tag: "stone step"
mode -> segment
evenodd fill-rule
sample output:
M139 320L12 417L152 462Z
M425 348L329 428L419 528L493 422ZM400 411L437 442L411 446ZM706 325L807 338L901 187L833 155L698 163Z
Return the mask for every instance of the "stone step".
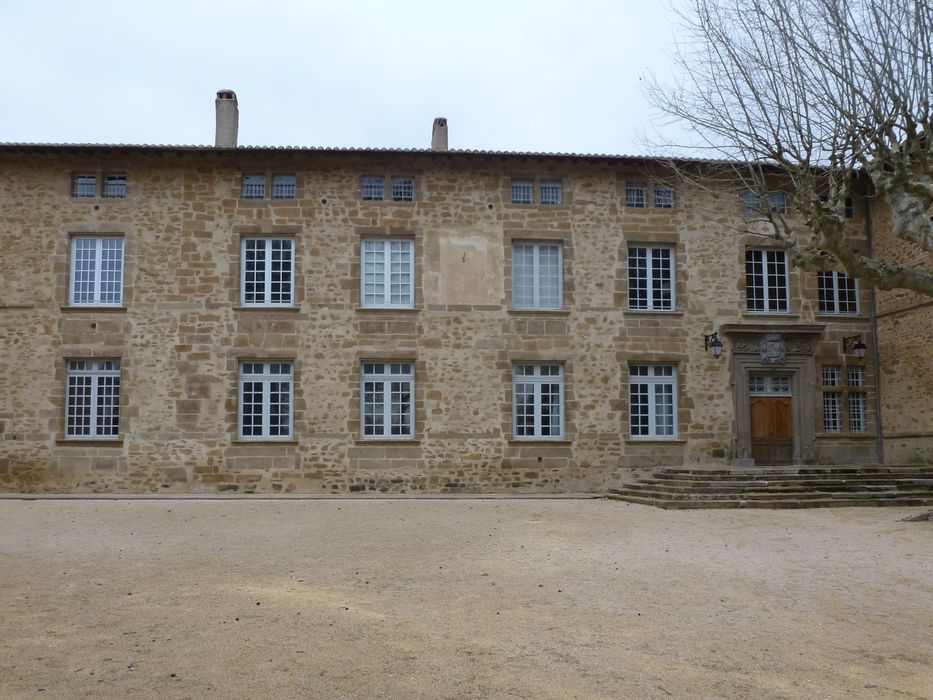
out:
M913 479L933 480L933 469L890 472L837 472L831 473L825 472L801 474L790 472L751 473L740 471L723 474L706 472L700 473L691 473L659 471L654 473L651 477L658 479L684 481L713 481L717 482L782 480L789 481L817 481L823 479L864 479L868 480Z
M925 497L901 497L888 499L866 498L845 498L810 500L781 499L767 500L720 500L716 499L673 501L668 499L610 493L607 498L668 509L713 509L736 508L783 509L830 507L852 507L893 506L908 507L933 505L933 495Z
M831 491L786 493L762 491L750 491L729 493L713 492L698 493L692 492L674 493L646 488L633 488L629 485L618 489L613 489L609 492L618 495L629 495L675 501L706 500L778 500L783 499L794 500L851 499L867 499L886 500L894 498L933 498L933 491L910 493L894 491Z
M708 474L728 474L797 473L803 474L812 473L867 473L871 472L882 473L888 473L894 471L933 471L933 465L908 464L904 465L885 465L870 464L866 465L832 465L810 466L773 466L721 468L693 467L688 468L680 467L660 467L655 473Z
M833 490L888 491L892 490L917 491L927 491L933 493L933 481L922 482L910 481L867 482L859 481L826 481L804 484L792 482L774 482L770 481L721 483L711 482L673 482L651 479L643 479L625 486L645 487L674 493L681 492L742 492L750 490L764 490L778 492L802 492Z

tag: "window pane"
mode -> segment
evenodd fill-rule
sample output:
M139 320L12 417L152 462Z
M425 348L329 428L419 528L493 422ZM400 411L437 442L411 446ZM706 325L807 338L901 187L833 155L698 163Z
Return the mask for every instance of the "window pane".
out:
M641 247L630 247L628 253L628 286L629 308L635 310L645 310L649 309L648 296L648 249Z
M656 310L671 310L673 301L672 286L672 250L665 248L652 248L651 253L651 260L652 308Z
M363 305L383 305L385 301L385 250L383 241L363 241Z
M411 293L412 272L411 267L411 259L412 241L388 241L390 252L390 298L389 303L394 306L407 306L412 304Z
M123 275L123 238L109 238L100 240L101 249L99 297L99 302L103 304L120 304L122 299Z
M535 303L534 286L534 246L530 244L514 244L513 249L512 267L513 287L513 306L517 308L533 308Z
M260 304L266 301L266 241L262 239L247 239L244 243L244 253L243 270L244 280L243 287L245 304Z
M515 433L517 437L525 437L534 436L535 432L534 405L534 384L521 382L516 382L513 386L513 399L515 415Z
M97 298L96 291L97 267L97 239L78 238L73 241L74 250L72 276L73 277L72 290L73 303L80 304L88 304L95 303Z
M636 436L645 436L649 435L649 402L648 385L641 383L630 383L629 400L630 426L631 435Z
M556 245L538 245L539 255L539 300L538 307L551 309L560 308L561 304L561 275L562 277L560 246Z
M823 398L824 420L824 432L839 432L841 428L840 416L841 412L841 396L837 393L824 393Z
M271 248L270 263L271 272L268 302L272 304L292 304L292 275L293 253L293 241L289 239L275 239L267 242L267 246Z
M66 419L66 435L71 436L91 436L91 404L92 378L88 376L72 376L68 378L67 412Z
M866 428L865 412L866 402L864 393L854 392L849 394L849 431L855 433L864 432Z

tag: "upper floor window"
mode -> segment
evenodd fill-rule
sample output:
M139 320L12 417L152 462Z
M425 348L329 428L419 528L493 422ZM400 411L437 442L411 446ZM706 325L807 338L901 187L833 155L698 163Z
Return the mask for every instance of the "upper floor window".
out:
M849 219L854 218L855 214L855 208L854 201L852 197L846 197L844 204L844 216Z
M414 434L414 367L412 363L386 362L366 362L362 364L361 383L361 426L361 438L411 438Z
M665 208L669 209L674 207L674 188L669 186L654 185L654 208Z
M518 439L559 439L563 437L564 429L563 367L558 364L530 364L513 366L513 438Z
M361 301L363 307L388 308L412 308L414 304L414 246L412 240L384 239L367 239L362 241L361 252Z
M674 288L674 250L669 247L641 246L630 246L628 252L628 287L629 309L638 310L669 311L675 309Z
M296 175L274 175L272 182L272 199L295 199L296 195Z
M849 277L843 273L834 271L818 272L819 313L843 315L855 315L859 313L857 280Z
M644 185L630 184L626 186L626 207L641 208L647 207L647 189Z
M258 238L243 240L241 258L241 303L245 306L292 306L294 302L294 257L293 253L294 243L293 239Z
M746 251L746 285L747 307L748 312L773 313L784 313L788 311L788 276L785 250L753 249Z
M561 205L563 200L563 190L561 181L542 181L539 186L540 192L540 203L543 205Z
M243 362L240 366L239 391L239 438L245 440L254 439L280 440L290 438L292 434L293 378L292 364L288 362Z
M241 190L241 199L265 199L265 175L245 175L242 177Z
M103 197L108 198L125 198L126 194L127 179L126 175L118 174L108 174L104 176Z
M511 185L511 200L513 204L534 204L534 184L532 180L512 180Z
M746 212L753 213L761 213L765 211L765 207L760 194L752 190L746 190L743 195L744 208ZM769 208L781 214L785 214L788 212L786 196L783 192L772 192L767 194L767 202Z
M512 249L512 306L517 309L560 309L562 305L562 247L560 243L514 243Z
M385 185L384 178L380 177L364 177L362 180L362 200L367 201L383 201L385 197Z
M75 305L102 306L120 306L122 302L124 241L122 237L89 237L81 236L72 238L71 273L70 278L70 304Z
M392 177L392 200L396 202L409 202L414 201L414 179L409 177Z
M630 438L674 438L677 434L677 375L676 368L671 365L632 365L629 369L629 398Z
M85 439L111 439L119 436L120 400L120 362L116 360L74 360L67 363L67 378L65 424L65 434L66 438Z
M88 174L75 174L72 179L72 196L76 198L92 198L96 197L97 191L97 180L96 175Z

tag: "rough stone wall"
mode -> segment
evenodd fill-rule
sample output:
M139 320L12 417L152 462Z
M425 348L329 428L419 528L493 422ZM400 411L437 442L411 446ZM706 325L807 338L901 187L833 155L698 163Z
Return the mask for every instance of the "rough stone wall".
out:
M0 225L3 296L0 309L0 488L18 491L165 491L316 492L561 491L600 490L658 465L725 464L730 459L736 430L727 350L718 362L703 350L703 337L725 323L827 323L818 351L821 360L843 364L841 336L870 331L867 321L817 318L815 277L791 270L791 314L766 318L745 313L744 249L759 242L733 233L743 214L735 190L677 190L674 210L625 208L625 183L652 181L644 169L610 162L444 155L122 151L105 150L0 154ZM122 361L121 441L80 443L63 439L66 359L118 358ZM294 365L294 441L258 443L237 441L237 387L240 361L278 358ZM415 366L415 439L399 443L359 440L360 361L409 359ZM560 442L520 442L511 440L511 369L522 360L564 364L566 435ZM80 233L111 233L125 236L125 308L113 310L68 308L69 236ZM297 307L285 310L239 308L240 247L243 236L295 236ZM360 245L363 237L409 237L415 246L415 308L411 310L360 309ZM678 366L678 439L648 442L628 438L627 375L629 363L670 363ZM552 313L511 310L511 249L515 240L562 242L564 259L564 309ZM677 311L658 313L627 311L627 245L664 243L676 247ZM128 196L122 200L71 198L70 175L82 171L128 173ZM242 175L292 173L298 177L296 200L244 200L239 197ZM510 204L510 178L562 179L565 203L549 207ZM360 201L361 175L414 176L415 203ZM871 441L818 435L819 448L827 461L871 461ZM820 402L818 391L799 400ZM875 379L868 363L869 392Z
M877 315L879 350L881 362L881 410L884 439L885 462L893 463L912 462L933 464L933 352L933 300L917 293L904 290L877 291ZM895 238L892 233L890 212L883 202L872 201L873 248L878 258L894 263L918 266L933 270L933 256L911 242Z

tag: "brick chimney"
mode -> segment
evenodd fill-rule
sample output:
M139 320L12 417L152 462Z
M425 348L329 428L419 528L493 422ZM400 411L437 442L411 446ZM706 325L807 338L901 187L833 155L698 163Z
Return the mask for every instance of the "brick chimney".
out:
M221 90L217 92L215 103L216 115L215 147L224 148L236 148L238 132L238 105L235 92L231 90Z
M443 117L437 117L434 121L432 130L431 147L432 151L448 151L448 132L447 119Z

